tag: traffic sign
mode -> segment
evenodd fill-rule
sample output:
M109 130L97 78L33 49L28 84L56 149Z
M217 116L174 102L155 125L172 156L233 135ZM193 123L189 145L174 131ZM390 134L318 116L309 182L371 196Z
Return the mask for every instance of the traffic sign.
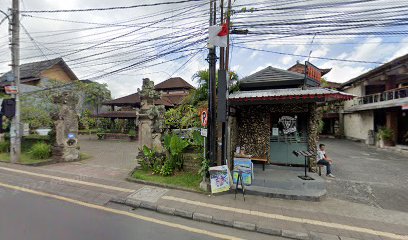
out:
M201 124L204 128L205 127L208 125L208 109L203 109L205 110L202 110L200 116L201 120Z

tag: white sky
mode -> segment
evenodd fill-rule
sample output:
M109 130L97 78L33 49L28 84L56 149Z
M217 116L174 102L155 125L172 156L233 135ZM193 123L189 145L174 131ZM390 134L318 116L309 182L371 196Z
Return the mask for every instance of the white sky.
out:
M158 83L172 76L179 76L196 85L191 76L199 70L207 68L205 40L190 46L188 51L180 51L155 59L150 59L157 55L205 38L208 21L208 6L204 0L199 2L109 11L69 13L23 13L31 16L22 16L21 22L35 41L34 43L21 28L21 62L39 61L62 56L80 79L93 79L102 83L107 83L114 97L134 93L141 85L143 77L148 77ZM407 20L403 17L408 9L400 6L402 1L392 0L381 0L341 7L319 8L319 4L325 4L329 1L317 0L307 1L308 6L317 5L316 7L302 11L287 9L270 12L236 13L232 18L237 27L241 25L252 33L265 31L269 34L250 34L246 36L232 36L234 46L231 50L231 69L238 72L239 77L243 77L269 66L286 69L298 61L306 61L306 57L293 56L243 49L242 46L270 51L303 55L307 56L311 50L311 62L322 68L333 68L327 76L329 81L344 82L380 64L370 64L318 59L312 57L319 57L376 62L385 62L408 53ZM21 10L38 10L96 8L163 2L159 0L148 1L116 0L118 1L98 0L81 1L77 0L60 1L50 0L25 0L21 2ZM334 25L341 26L342 21L349 19L352 12L370 12L363 18L369 22L370 27L352 30L357 35L351 36L317 34L316 32L331 30ZM257 9L301 6L307 2L282 0L272 2L267 1L235 0L234 9L238 10L244 7ZM9 70L10 58L7 21L0 26L0 73ZM332 25L311 30L300 24L299 19L338 21ZM398 26L375 25L378 18L397 19L402 23ZM271 25L261 29L256 27L257 24L272 22L276 23L285 21L285 25ZM11 0L1 0L0 10L6 11L11 5ZM101 77L102 75L128 66L126 71ZM401 34L385 35L380 32L398 30ZM384 8L391 8L381 15L376 16L376 12ZM295 36L306 31L316 34L313 40L313 34ZM379 33L365 34L363 32L375 29ZM166 35L166 39L152 41L148 39L161 38ZM292 36L288 38L284 31L290 31ZM148 26L161 18L162 22Z

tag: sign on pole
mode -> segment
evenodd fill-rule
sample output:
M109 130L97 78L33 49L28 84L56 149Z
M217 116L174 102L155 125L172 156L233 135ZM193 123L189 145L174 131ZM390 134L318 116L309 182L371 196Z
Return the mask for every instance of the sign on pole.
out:
M315 66L309 62L307 61L305 62L306 72L306 76L310 78L320 82L321 80L321 73L320 69Z
M17 86L13 85L8 85L10 86L5 86L4 88L6 93L9 94L17 94Z
M201 120L201 124L203 127L207 127L208 123L208 109L204 109L203 111L202 109L200 116Z

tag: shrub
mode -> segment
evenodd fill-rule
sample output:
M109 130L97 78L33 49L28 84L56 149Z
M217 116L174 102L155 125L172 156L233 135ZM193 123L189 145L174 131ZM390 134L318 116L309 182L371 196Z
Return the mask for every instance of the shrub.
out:
M40 142L33 145L29 152L30 156L35 159L46 159L50 157L51 155L51 146L45 143Z
M4 142L0 142L0 153L4 153L9 152L10 148L10 142L8 141L2 141Z
M131 138L135 138L136 137L136 133L135 129L130 129L128 133L128 136Z
M171 159L167 159L164 163L164 164L161 169L160 174L164 176L169 176L173 174L174 170L174 165L172 160Z
M172 162L172 166L176 166L180 171L183 167L184 162L182 154L187 147L189 146L189 142L185 140L174 134L170 135L166 135L164 138L164 145L170 156L169 160Z
M104 139L106 134L103 132L100 132L96 133L96 134L98 138L98 140L100 140Z
M384 127L380 129L377 135L377 138L384 141L389 141L393 140L394 133L393 130Z

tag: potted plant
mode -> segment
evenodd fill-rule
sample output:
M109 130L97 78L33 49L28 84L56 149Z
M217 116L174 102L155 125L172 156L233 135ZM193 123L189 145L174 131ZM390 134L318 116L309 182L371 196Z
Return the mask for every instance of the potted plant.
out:
M379 141L379 145L382 149L385 146L393 146L394 144L393 137L394 139L394 134L393 130L392 130L388 128L384 127L385 128L381 128L377 134L377 138Z
M106 134L104 130L102 129L98 129L98 132L96 134L98 138L98 140L100 140L104 139Z
M135 129L130 129L128 133L128 135L130 139L130 140L134 140L136 137L136 133Z

